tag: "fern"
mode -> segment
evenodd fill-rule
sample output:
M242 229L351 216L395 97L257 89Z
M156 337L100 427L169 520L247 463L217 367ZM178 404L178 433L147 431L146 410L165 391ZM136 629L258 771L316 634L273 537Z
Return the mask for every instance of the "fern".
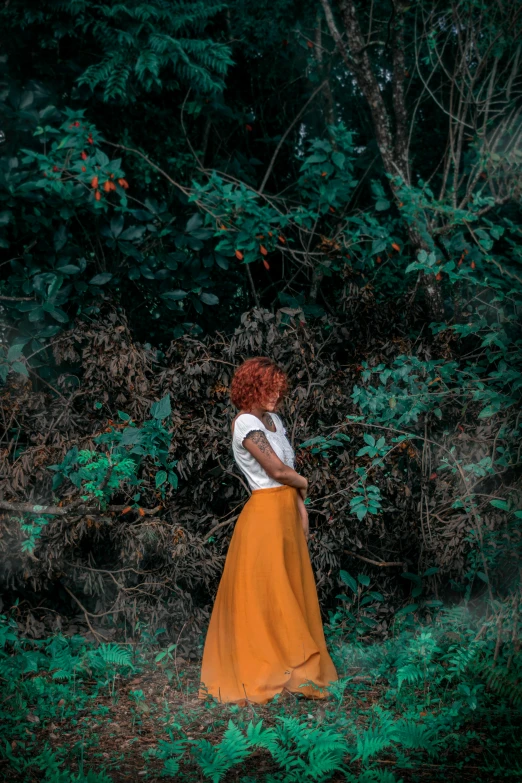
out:
M482 661L475 664L473 670L476 674L484 679L489 689L505 700L516 706L522 705L522 682L521 673L516 670L508 670L506 666L502 663L494 664L492 658L487 658Z
M407 748L417 750L424 750L430 755L434 755L437 751L437 746L433 741L434 731L428 726L410 721L399 721L396 726L396 741Z
M390 736L384 735L377 729L370 728L358 735L356 743L356 753L351 761L361 760L365 765L371 757L376 755L386 748L390 746L395 736L393 735Z
M445 658L448 664L448 678L462 677L474 660L479 649L479 645L472 642L467 648L460 645L451 645Z
M278 716L279 725L273 728L262 730L262 721L255 725L250 723L247 730L247 736L251 745L266 748L280 768L285 771L285 781L298 783L304 780L324 781L336 771L344 769L343 760L348 751L348 746L344 737L332 729L325 728L310 730L306 724L300 723L298 719Z
M205 777L211 778L213 783L219 783L226 772L250 754L250 744L237 726L230 720L220 745L214 746L207 740L193 741L193 754Z
M220 4L188 3L168 3L161 0L152 0L148 3L104 4L86 9L82 30L84 34L90 32L101 49L101 61L86 68L78 81L94 90L101 88L105 102L135 99L136 89L132 84L132 76L138 85L146 91L162 87L161 74L171 71L173 76L205 93L220 92L224 87L223 77L232 63L229 47L201 36L209 20L224 7Z
M101 645L98 649L88 651L86 657L86 662L96 673L106 672L110 666L134 668L131 659L131 650L112 643Z
M416 663L409 663L397 670L397 676L398 688L400 689L403 683L406 682L411 685L415 685L424 679L425 673Z

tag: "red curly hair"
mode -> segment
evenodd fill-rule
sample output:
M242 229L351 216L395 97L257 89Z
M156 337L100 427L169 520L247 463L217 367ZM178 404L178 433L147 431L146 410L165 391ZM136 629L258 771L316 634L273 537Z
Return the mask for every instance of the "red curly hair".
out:
M248 409L265 401L267 397L275 393L279 395L278 402L287 394L289 387L288 376L270 357L254 357L244 361L236 371L231 382L230 397L232 404L239 409Z

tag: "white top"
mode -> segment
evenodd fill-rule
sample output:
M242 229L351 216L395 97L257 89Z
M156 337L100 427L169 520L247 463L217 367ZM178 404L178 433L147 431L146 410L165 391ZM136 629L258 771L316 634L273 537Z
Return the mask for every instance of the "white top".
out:
M281 484L270 477L258 462L242 444L248 434L256 430L264 433L271 447L284 464L294 469L295 455L291 445L286 436L286 430L280 417L271 411L270 415L276 427L276 432L270 431L256 415L246 413L239 415L235 421L232 442L232 447L235 460L238 466L246 477L251 490L282 486Z

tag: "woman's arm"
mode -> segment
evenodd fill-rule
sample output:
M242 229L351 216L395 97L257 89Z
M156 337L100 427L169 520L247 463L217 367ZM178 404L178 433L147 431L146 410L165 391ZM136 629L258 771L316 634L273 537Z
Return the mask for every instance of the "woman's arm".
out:
M306 540L308 541L309 537L309 524L308 513L302 497L298 492L297 497L298 505L301 518L302 525Z
M284 464L273 450L264 433L259 430L254 430L244 439L243 444L248 451L260 464L269 476L281 484L292 486L298 489L300 498L304 501L308 487L308 480L290 467Z

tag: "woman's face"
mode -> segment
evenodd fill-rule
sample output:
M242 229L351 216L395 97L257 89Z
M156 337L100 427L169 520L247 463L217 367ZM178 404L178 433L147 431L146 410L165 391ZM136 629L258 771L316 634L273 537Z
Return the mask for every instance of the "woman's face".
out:
M279 392L274 392L267 396L268 397L261 402L262 406L265 410L270 411L275 411L279 400Z

